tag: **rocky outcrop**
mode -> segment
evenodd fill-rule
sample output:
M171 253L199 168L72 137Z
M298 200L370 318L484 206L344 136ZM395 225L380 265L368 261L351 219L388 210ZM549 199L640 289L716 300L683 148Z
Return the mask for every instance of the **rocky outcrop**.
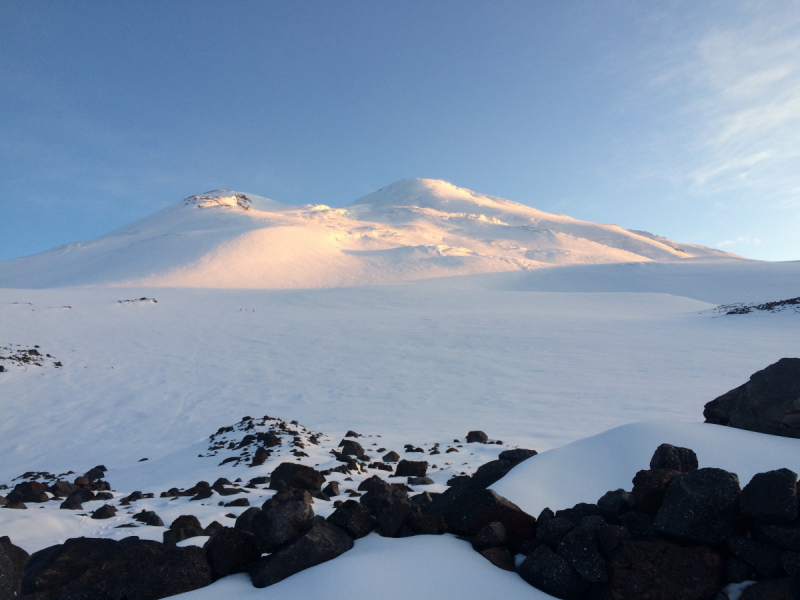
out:
M753 374L748 382L707 403L704 410L704 416L707 423L722 425L763 433L800 439L800 358L782 358L777 362Z
M28 553L24 550L12 544L8 536L2 536L0 539L0 600L15 600L21 596L21 580L23 568L29 557Z

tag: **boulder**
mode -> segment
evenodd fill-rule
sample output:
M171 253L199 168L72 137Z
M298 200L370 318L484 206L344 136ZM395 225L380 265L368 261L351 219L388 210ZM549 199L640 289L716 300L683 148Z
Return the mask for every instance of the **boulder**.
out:
M630 511L634 506L634 501L632 493L619 489L607 492L597 501L598 508L606 519L618 517L624 513Z
M743 514L762 523L786 524L797 519L798 513L797 474L787 469L780 469L756 474L742 491L740 499L740 509Z
M47 486L41 483L34 481L26 481L16 485L11 493L7 497L8 504L25 503L40 503L49 501L49 497L47 494Z
M800 552L786 551L781 555L781 564L785 572L790 575L800 576Z
M697 469L699 466L697 456L691 449L674 446L666 443L660 445L656 450L650 462L650 469L669 469L684 472Z
M721 589L724 566L722 558L716 552L705 546L684 547L669 541L660 539L651 541L623 541L610 560L610 589L614 598L629 600L706 600L711 598Z
M598 548L597 532L585 527L577 527L566 534L558 546L558 555L565 559L584 581L591 583L603 583L608 581L608 573L606 563Z
M147 511L143 509L140 513L135 514L132 519L142 523L149 526L155 526L160 527L164 526L162 519L153 511Z
M680 474L680 471L666 468L644 470L637 472L632 481L633 485L632 495L636 509L652 516L655 516L661 506L668 486L675 477Z
M507 474L514 467L514 463L507 460L498 459L491 461L480 466L468 481L469 486L475 488L486 488L498 481Z
M367 535L375 527L375 519L367 508L357 501L351 499L346 501L335 510L327 519L329 522L345 531L352 539L358 539Z
M777 362L753 374L748 382L728 392L705 405L704 414L705 422L763 433L800 439L800 358L782 358Z
M402 477L422 477L426 476L428 464L427 461L415 461L401 460L398 464L395 472L395 476Z
M729 552L752 567L755 572L761 577L766 578L774 578L780 575L782 571L781 558L782 553L779 549L764 543L744 537L733 537L727 541L727 547Z
M107 504L102 506L93 512L91 518L97 520L108 519L116 516L117 512L116 507Z
M173 546L179 542L193 537L208 535L206 531L202 528L198 519L192 515L181 515L172 522L168 530L163 533L163 544Z
M479 443L484 444L488 442L488 436L482 431L470 431L468 434L466 439L467 443Z
M488 524L482 528L472 540L472 548L479 552L486 549L499 546L504 546L508 541L505 528L503 524L495 521Z
M91 481L103 479L104 474L107 469L101 465L93 468L83 475Z
M261 512L260 508L254 507L249 508L237 517L233 528L250 533L254 533L252 523L256 515Z
M796 525L789 526L769 525L756 524L753 529L756 539L785 550L790 550L796 552L800 552L800 526Z
M412 514L406 519L405 523L414 535L440 535L451 532L450 531L443 517L432 515Z
M735 474L717 468L702 468L677 475L668 486L662 505L657 514L653 524L654 530L659 533L695 542L707 544L717 544L737 533L739 528L738 505L740 490L738 478Z
M602 516L602 512L597 505L589 503L579 503L570 508L560 510L555 513L555 517L562 517L567 519L575 526L579 526L586 517L597 516Z
M496 521L504 524L509 543L514 544L534 537L536 519L523 511L518 507L492 490L480 489L467 489L451 502L444 511L444 517L448 527L456 533L462 535L475 535L484 527L490 523Z
M334 497L340 495L339 483L335 481L330 481L326 487L322 489L322 493L329 497Z
M408 477L407 484L410 486L421 486L430 485L434 484L434 481L428 477Z
M249 565L260 559L261 555L253 535L233 528L223 527L212 535L203 547L212 575L215 580L228 575L245 571Z
M0 600L15 600L21 596L21 580L23 568L29 557L28 553L24 550L12 544L8 536L2 536L0 539Z
M554 552L548 546L542 545L530 554L518 567L518 571L521 577L527 582L538 589L557 598L567 600L582 598L588 587L587 583L572 569L566 560Z
M536 529L536 539L541 543L546 544L555 549L566 534L574 528L573 523L567 519L562 517L552 517L540 520Z
M361 497L360 501L376 519L379 533L385 537L395 537L406 518L419 512L420 508L409 499L404 484L390 484L380 479L366 494Z
M521 449L509 449L501 452L498 458L501 460L505 460L511 463L515 466L533 456L537 455L538 451L527 449Z
M307 490L313 494L319 493L326 478L322 474L311 467L295 463L283 462L272 473L269 488L279 490L286 486L294 488Z
M514 561L514 557L510 550L505 547L499 546L485 549L479 552L481 555L494 565L504 570L513 572L516 570Z
M653 533L653 521L652 517L640 511L632 510L622 515L619 519L620 525L624 527L630 534L633 539L642 539L652 537Z
M253 585L258 588L263 588L279 582L301 571L333 559L351 549L354 544L353 540L341 529L319 517L311 520L304 530L296 539L254 564L249 570Z
M259 446L256 450L251 461L251 466L256 466L264 464L270 455L269 451L264 448Z
M71 496L64 500L60 505L60 509L73 510L83 510L81 499L79 497Z
M343 439L338 446L342 448L341 454L348 456L355 456L360 458L365 455L364 449L358 442L351 440Z
M279 446L283 443L280 437L271 432L261 432L256 435L257 440L267 448Z
M382 457L383 461L388 463L392 462L396 462L400 460L400 456L397 452L393 451L391 451Z
M58 480L51 485L48 489L55 496L63 498L69 497L72 493L76 491L82 489L77 486L71 483L62 480Z
M257 546L261 552L272 552L299 534L314 515L311 505L313 500L307 490L286 487L265 502L260 512L255 515L252 521L252 529Z
M177 548L132 537L119 542L108 539L73 538L60 545L48 548L33 554L23 570L22 595L37 594L36 598L69 598L68 592L84 594L79 598L126 598L130 600L153 600L194 590L211 584L211 571L202 549L195 547Z

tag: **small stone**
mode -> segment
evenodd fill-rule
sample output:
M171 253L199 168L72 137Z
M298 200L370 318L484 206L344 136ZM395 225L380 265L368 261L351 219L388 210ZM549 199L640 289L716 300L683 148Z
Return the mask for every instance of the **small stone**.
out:
M478 431L470 431L468 434L466 439L467 443L477 443L486 444L488 441L488 436L482 431L476 430Z
M93 512L91 518L94 519L107 519L116 516L117 510L116 508L110 505L106 504L101 507Z

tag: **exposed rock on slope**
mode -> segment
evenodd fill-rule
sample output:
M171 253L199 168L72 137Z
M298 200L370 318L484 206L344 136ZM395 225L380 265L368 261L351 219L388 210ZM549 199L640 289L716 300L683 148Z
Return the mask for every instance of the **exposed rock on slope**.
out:
M704 414L705 422L786 437L800 438L800 358L785 358L752 375L748 382L706 404Z

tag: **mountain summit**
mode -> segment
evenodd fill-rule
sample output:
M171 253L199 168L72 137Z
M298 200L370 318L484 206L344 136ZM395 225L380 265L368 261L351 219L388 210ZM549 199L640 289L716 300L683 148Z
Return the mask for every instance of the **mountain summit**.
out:
M215 288L312 288L385 284L443 276L544 268L557 265L680 260L693 257L731 257L735 255L699 246L680 244L645 232L628 230L614 225L595 224L545 212L504 199L483 195L439 180L415 179L399 181L339 209L320 204L295 207L247 193L219 190L191 196L149 216L92 241L64 245L46 252L0 263L0 287L39 288L94 285Z

